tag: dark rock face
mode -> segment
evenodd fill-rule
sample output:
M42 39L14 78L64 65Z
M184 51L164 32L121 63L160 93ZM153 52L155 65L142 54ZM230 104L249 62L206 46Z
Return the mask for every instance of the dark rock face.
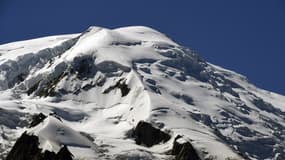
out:
M56 154L54 152L46 151L43 153L42 154L41 160L55 160L56 158Z
M124 82L126 81L122 79L118 81L115 85L108 88L102 93L106 94L110 92L110 91L115 89L118 88L121 90L122 97L126 96L129 92L130 90L131 89L127 87L129 86Z
M53 152L48 151L42 152L42 151L38 146L39 144L38 137L33 135L28 135L25 131L18 140L17 140L12 149L9 153L6 159L7 160L72 160L73 155L70 153L66 146L62 147L58 153L57 154Z
M9 153L6 159L7 160L31 160L36 158L34 157L40 157L41 150L38 147L38 138L39 137L27 135L26 132L21 135L21 136L16 142L12 149Z
M73 68L72 69L72 73L75 72L77 76L77 78L82 80L86 78L90 78L94 76L96 74L97 70L96 66L94 64L95 58L91 56L83 56L81 57L76 57L74 60L73 65L72 63Z
M61 148L59 152L58 152L56 156L56 160L72 160L73 158L72 159L73 156L71 152L70 152L66 146L65 146Z
M172 155L176 155L175 158L175 160L201 160L192 145L189 141L178 142L179 139L183 139L183 137L179 135L175 138L173 145L172 154Z
M133 133L133 137L135 138L136 144L143 145L150 147L161 142L165 142L169 140L171 137L170 135L156 128L155 128L150 124L146 122L142 121L140 121L137 125Z
M44 121L45 117L46 118L48 117L46 116L42 113L39 113L39 114L32 116L32 122L30 124L29 128L33 127Z

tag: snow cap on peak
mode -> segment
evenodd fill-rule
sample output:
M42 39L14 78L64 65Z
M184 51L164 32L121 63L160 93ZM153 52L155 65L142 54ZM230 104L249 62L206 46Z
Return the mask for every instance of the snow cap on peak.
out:
M123 27L115 29L114 30L125 34L139 38L143 41L158 41L168 43L174 45L178 45L169 38L165 35L154 29L146 26L129 26L127 27Z
M69 52L65 54L65 59L72 62L75 57L82 56L96 57L96 64L100 63L104 61L114 61L123 65L127 66L131 66L132 62L136 60L145 58L150 59L160 59L161 57L155 50L154 46L160 45L162 44L168 46L179 46L163 34L155 30L148 27L140 26L136 26L124 27L115 29L111 29L99 27L91 26L87 31L82 33L78 41Z
M114 38L116 38L112 40L120 41L120 40L124 41L128 40L131 41L135 40L140 41L147 41L158 42L162 42L174 45L178 45L177 44L165 35L154 29L146 26L133 26L121 27L113 29L106 28L102 27L95 26L91 26L84 32L83 32L81 36L87 34L89 35L99 33L99 31L103 31L101 32L106 34L104 35L113 35L113 37ZM114 35L118 35L116 36L114 36Z

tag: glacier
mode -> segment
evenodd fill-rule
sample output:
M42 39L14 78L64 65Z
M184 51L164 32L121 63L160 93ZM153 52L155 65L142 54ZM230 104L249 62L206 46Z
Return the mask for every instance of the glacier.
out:
M93 26L81 33L76 34L53 36L16 42L0 45L0 159L6 157L19 137L24 133L38 137L39 147L42 151L59 152L62 146L66 146L75 159L176 159L183 159L171 154L177 136L184 136L180 143L189 142L195 149L200 159L210 160L261 159L285 159L285 96L261 89L251 84L245 76L209 63L190 49L176 43L165 35L151 28L142 26L133 26L111 29ZM133 137L128 136L141 121L149 123L154 127L170 135L170 139L151 146L137 144ZM40 113L48 115L43 121L35 126L30 127L31 117Z

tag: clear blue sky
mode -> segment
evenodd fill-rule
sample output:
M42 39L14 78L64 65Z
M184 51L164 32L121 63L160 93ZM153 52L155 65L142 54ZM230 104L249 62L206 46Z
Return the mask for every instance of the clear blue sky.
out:
M285 95L285 0L174 0L170 1L166 0L70 0L0 0L0 44L13 41L27 39L49 35L82 32L91 25L103 26L110 28L129 25L144 25L152 27L166 34L180 44L191 48L195 50L205 59L210 62L235 71L247 76L249 80L258 86Z

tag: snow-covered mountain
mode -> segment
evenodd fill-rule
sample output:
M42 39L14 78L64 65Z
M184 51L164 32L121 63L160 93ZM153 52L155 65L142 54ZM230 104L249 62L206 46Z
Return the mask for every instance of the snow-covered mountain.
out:
M91 159L145 159L185 160L192 159L210 160L249 159L285 159L285 97L271 92L260 89L251 84L244 76L209 63L190 50L174 42L163 34L148 27L137 26L112 29L92 27L80 34L54 36L0 45L0 158L14 159Z

